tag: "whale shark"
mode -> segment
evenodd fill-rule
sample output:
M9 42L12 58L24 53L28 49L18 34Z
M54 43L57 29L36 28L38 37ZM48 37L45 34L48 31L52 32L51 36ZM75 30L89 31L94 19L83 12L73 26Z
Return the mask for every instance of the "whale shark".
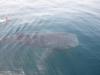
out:
M72 33L60 32L35 32L31 34L19 33L14 34L16 35L7 35L0 38L0 71L3 70L2 75L7 74L8 74L8 70L12 75L12 71L13 73L17 70L15 69L24 69L25 63L33 61L36 63L36 68L40 74L41 75L45 75L45 72L47 68L45 64L46 64L46 63L45 59L46 60L56 52L54 51L58 52L61 51L61 52L68 49L77 47L79 45L79 41L77 35ZM27 56L28 58L27 54L31 52L32 53L31 55L33 56L31 60L29 61L27 61ZM17 75L24 75L24 73L20 72L22 73ZM38 52L39 49L40 54L36 53ZM33 58L36 57L37 59ZM14 71L12 70L16 70ZM36 73L35 75L37 75Z

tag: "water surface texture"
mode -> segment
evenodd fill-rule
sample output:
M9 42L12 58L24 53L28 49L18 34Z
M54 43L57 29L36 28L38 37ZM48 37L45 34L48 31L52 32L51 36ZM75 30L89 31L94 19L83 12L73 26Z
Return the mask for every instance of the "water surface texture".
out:
M4 75L5 74L11 75L10 74L10 73L16 75L100 75L100 0L0 0L0 73ZM74 44L75 46L76 47L72 47L73 42L70 40L71 45L70 48L35 48L34 47L31 42L34 40L32 39L28 39L33 37L33 32L36 35L40 33L52 33L61 32L73 34L75 35L78 41L78 45ZM49 41L53 39L55 41L53 37L49 36L50 40ZM45 43L40 42L38 43L41 45ZM59 46L60 45L64 46L60 42ZM62 40L57 40L62 42L63 38ZM55 47L56 43L54 43L54 47ZM16 41L16 38L13 37L18 37ZM68 39L73 38L72 36ZM24 38L24 42L22 42L23 40Z

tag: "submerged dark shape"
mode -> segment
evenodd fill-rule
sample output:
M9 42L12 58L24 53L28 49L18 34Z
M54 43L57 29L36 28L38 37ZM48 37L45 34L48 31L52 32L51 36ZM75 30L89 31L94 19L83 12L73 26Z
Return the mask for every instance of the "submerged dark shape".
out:
M41 32L42 33L37 32L32 34L17 33L14 35L10 35L2 36L0 40L0 71L2 71L1 75L8 74L8 70L10 74L18 75L46 75L47 68L46 63L47 65L46 60L50 57L51 57L53 53L61 51L61 52L65 50L64 48L68 49L74 47L78 46L79 44L79 42L77 36L75 34L62 32L49 32L45 33ZM16 69L22 69L19 74L18 73L16 74ZM30 70L33 65L37 67L32 67L34 70L35 71L31 70ZM28 72L30 74L25 74ZM39 53L37 52L40 51ZM59 49L60 47L60 51ZM25 70L26 69L28 70Z
M15 35L11 35L7 37L3 37L5 38L1 39L1 43L3 43L7 44L8 42L8 44L13 43L17 43L28 44L34 47L35 48L67 48L74 47L78 46L79 42L76 35L71 33L59 32L51 32L45 33L41 32L43 33L38 33L28 34L20 33Z

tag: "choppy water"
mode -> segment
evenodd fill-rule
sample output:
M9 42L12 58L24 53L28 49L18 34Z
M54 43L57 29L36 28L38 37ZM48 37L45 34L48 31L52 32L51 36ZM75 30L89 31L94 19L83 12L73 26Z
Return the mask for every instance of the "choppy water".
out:
M0 70L15 70L19 69L24 71L26 75L100 75L100 7L100 1L98 0L54 0L36 0L38 1L32 0L1 0L0 3L0 17L5 17L6 15L9 19L10 20L6 23L0 23L0 36L1 38L16 34L17 33L21 33L30 34L34 32L67 32L76 34L78 38L79 42L79 46L73 48L62 50L61 49L55 50L51 53L45 51L45 49L36 49L29 45L28 44L24 45L16 44L17 43L12 44L8 44L4 45L5 44L0 44ZM40 56L44 54L43 58ZM14 59L13 60L13 61L10 60Z

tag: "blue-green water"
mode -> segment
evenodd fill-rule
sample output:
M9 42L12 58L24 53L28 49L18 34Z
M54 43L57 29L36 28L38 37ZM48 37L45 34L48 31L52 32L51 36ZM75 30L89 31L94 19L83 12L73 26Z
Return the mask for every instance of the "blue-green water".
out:
M0 16L6 16L10 19L8 23L6 24L7 23L0 24L0 36L1 38L5 36L13 35L17 33L21 33L30 34L34 32L67 32L76 34L78 38L79 42L79 46L72 48L63 50L59 49L57 50L53 50L53 52L49 54L49 52L45 53L46 49L41 49L35 48L28 44L22 45L24 44L9 43L11 44L4 44L0 43L0 70L9 70L22 69L25 73L27 75L100 75L100 9L99 0L86 0L82 1L78 0L62 0L62 2L58 1L54 1L50 0L50 3L49 0L37 1L26 0L16 1L8 0L8 2L4 0L1 0L0 3L1 3L0 8ZM43 59L42 55L44 55Z

